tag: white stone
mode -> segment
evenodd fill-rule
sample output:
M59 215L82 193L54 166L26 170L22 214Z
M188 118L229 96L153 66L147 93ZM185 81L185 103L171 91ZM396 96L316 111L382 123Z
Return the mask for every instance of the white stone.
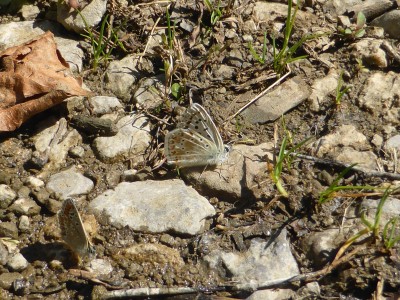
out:
M310 109L313 111L319 111L321 104L326 103L330 98L327 96L331 93L337 88L339 75L336 69L331 69L329 73L325 77L316 79L313 83L311 87L312 92L308 99L310 103Z
M30 225L30 221L28 216L24 215L20 217L19 221L19 225L18 227L20 231L25 232L29 232L31 230Z
M33 5L23 5L19 12L21 13L23 19L26 20L34 20L40 12L39 8L37 6Z
M132 56L126 56L121 61L113 60L109 65L106 71L105 77L106 81L106 87L114 93L118 97L122 99L129 99L132 86L137 80L135 75L137 63L138 59Z
M251 105L245 110L241 114L246 121L252 124L261 123L261 124L275 120L279 118L288 111L301 103L308 98L311 93L311 90L308 85L301 76L297 76L288 80L280 85L275 89L258 99L255 103Z
M212 166L192 168L182 168L181 172L189 182L193 184L202 194L209 196L218 196L225 201L233 202L239 198L247 196L242 194L244 190L248 190L252 186L256 185L255 178L260 174L266 172L266 155L271 161L273 157L273 143L264 143L256 146L240 145L234 145L229 154L227 161L214 167Z
M96 96L91 98L90 97L89 102L93 113L102 115L107 113L111 113L118 110L123 110L123 107L119 100L115 97L103 96Z
M90 261L90 268L91 272L97 275L106 275L110 274L113 270L113 268L111 264L108 260L102 259L94 259Z
M58 173L51 176L46 186L47 190L55 193L63 200L67 198L89 193L93 189L94 185L93 181L76 171L75 167Z
M17 193L13 190L7 185L3 184L0 184L0 208L4 209L8 207L17 196Z
M107 162L114 162L134 158L138 162L142 161L142 157L149 145L151 140L150 131L150 124L147 119L147 118L142 115L132 114L130 116L126 116L120 119L117 123L118 132L115 136L107 137L97 137L93 143L93 147L100 160Z
M270 283L288 279L300 273L296 262L290 250L289 243L286 237L286 230L283 230L273 241L269 242L259 238L252 239L249 249L244 252L227 252L220 250L214 250L203 259L208 263L210 268L217 271L222 264L228 272L232 276L231 280L235 281L235 286L239 289L256 289Z
M18 253L17 253L8 260L7 265L12 271L21 271L27 268L28 264L29 264L28 262L22 254Z
M158 233L172 231L181 234L187 234L194 235L200 233L204 228L206 218L215 214L214 208L209 204L208 200L201 196L192 188L185 185L183 181L179 180L172 180L158 181L148 180L146 181L129 183L125 182L121 183L113 190L108 190L93 200L89 206L95 215L108 217L110 223L115 226L120 227L128 226L134 230L145 232Z
M29 176L25 182L27 185L28 186L34 188L42 187L44 186L44 182L40 179L33 176Z
M57 6L57 21L61 23L67 30L72 30L78 33L84 33L87 27L92 28L99 24L102 18L106 11L107 5L107 0L92 0L84 7L80 8L81 14L78 14L76 10L72 9L65 1L58 1Z
M165 89L165 87L160 77L152 77L150 78L146 78L145 80L141 80L138 84L135 90L133 97L139 108L144 109L154 109L160 105L164 100L157 91L161 91Z
M399 125L400 123L400 108L398 103L400 98L400 74L390 71L388 72L376 72L372 73L364 85L358 99L358 105L362 108L368 110L373 115L382 120L382 124Z

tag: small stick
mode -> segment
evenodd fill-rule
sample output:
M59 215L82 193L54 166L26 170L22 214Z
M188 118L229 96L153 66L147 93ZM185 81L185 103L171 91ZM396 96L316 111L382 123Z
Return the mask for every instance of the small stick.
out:
M159 17L154 24L149 35L149 37L147 41L146 45L143 51L139 56L140 57L138 61L140 64L141 62L141 61L143 57L146 53L149 45L150 43L150 39L151 39L155 29L157 27L159 20L160 22L160 17Z
M248 107L256 101L261 97L263 96L270 90L282 81L289 75L291 74L291 70L288 64L287 66L288 68L288 72L283 76L273 83L273 84L263 91L256 96L249 102L241 108L234 114L227 118L227 119L224 123L228 122L229 121L245 110Z
M370 170L355 166L354 167L353 165L352 170L359 172L368 177L372 177L387 178L393 180L400 180L400 174L397 173L383 172L378 171ZM351 166L351 164L325 159L323 159L311 156L295 153L291 153L291 155L304 159L306 159L314 162L317 163L334 166L337 167L342 167L346 168L350 166Z
M170 288L141 288L122 290L116 290L108 292L102 295L100 299L105 300L111 299L135 298L139 298L155 296L168 295L191 294L197 293L200 291L194 288L184 287L174 287Z

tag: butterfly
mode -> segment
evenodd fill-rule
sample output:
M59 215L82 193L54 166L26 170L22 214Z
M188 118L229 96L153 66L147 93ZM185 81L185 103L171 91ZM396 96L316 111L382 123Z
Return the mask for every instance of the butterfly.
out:
M58 218L59 224L61 231L61 235L63 239L72 250L81 257L92 256L95 252L93 245L92 245L84 228L81 217L78 211L74 201L71 199L66 199L63 203L61 208L58 214Z
M211 165L215 165L226 160L229 154L230 147L223 144L221 136L216 126L207 112L200 104L194 103L185 112L182 118L182 121L178 123L177 128L168 133L165 138L165 154L168 164L173 164L179 167L187 167Z

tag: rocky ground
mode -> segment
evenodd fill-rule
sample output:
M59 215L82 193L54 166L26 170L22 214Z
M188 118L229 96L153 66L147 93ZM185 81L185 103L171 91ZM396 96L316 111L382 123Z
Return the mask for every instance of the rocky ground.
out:
M92 91L88 97L76 96L35 115L20 126L3 117L0 141L0 299L73 298L109 299L149 295L171 299L398 299L400 289L397 218L400 212L398 163L400 99L399 53L400 13L397 0L312 0L301 2L292 28L288 22L288 1L161 1L139 2L122 0L16 1L1 0L0 51L22 44L48 31L52 33L60 53L68 63L75 78L82 78L84 91ZM164 136L174 128L191 101L202 104L215 121L225 143L233 147L226 162L215 166L178 169L165 163ZM74 199L89 237L96 251L95 256L79 257L62 241L57 216L66 198ZM0 74L1 114L10 113L4 74L10 65L3 61ZM290 153L282 158L278 154L283 144ZM44 55L42 64L49 65L48 56ZM78 15L76 9L80 10L85 22ZM286 48L281 57L275 55Z

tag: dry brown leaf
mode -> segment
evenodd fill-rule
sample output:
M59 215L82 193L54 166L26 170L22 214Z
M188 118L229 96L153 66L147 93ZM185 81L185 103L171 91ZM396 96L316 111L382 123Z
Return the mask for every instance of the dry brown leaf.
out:
M57 49L52 32L47 32L42 35L22 45L9 48L0 53L0 63L2 72L0 72L0 131L12 131L18 128L24 122L34 115L43 111L61 102L65 99L72 96L87 96L91 92L84 90L81 86L81 81L72 77L69 66L63 58Z

